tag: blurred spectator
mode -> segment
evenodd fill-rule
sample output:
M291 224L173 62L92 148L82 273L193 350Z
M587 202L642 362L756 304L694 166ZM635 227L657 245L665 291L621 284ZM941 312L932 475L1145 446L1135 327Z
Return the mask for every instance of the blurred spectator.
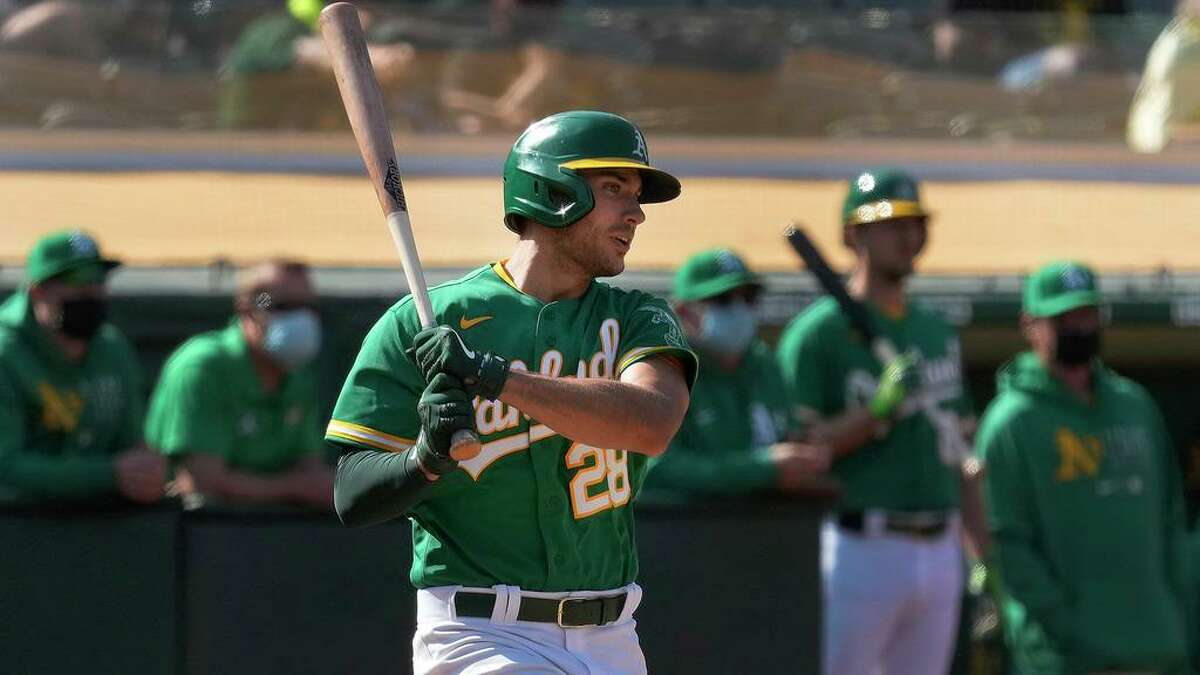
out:
M970 71L987 70L998 60L1004 62L998 75L999 83L1008 90L1033 90L1057 80L1073 77L1084 70L1112 67L1111 55L1094 47L1098 39L1106 43L1117 43L1128 36L1123 35L1119 25L1106 26L1096 17L1119 17L1128 13L1126 0L941 0L944 15L933 27L934 56L939 63Z
M668 452L653 459L645 489L667 492L682 498L721 494L736 494L770 490L790 492L818 487L813 475L825 472L829 462L829 448L794 441L796 433L779 369L769 348L757 337L756 307L764 284L732 250L714 248L691 256L675 275L673 304L691 344L699 353L704 366L693 389L688 413Z
M169 357L152 398L146 425L146 435L165 454L177 459L177 484L182 491L238 502L293 502L327 509L332 503L332 471L322 462L322 436L318 419L315 375L306 367L320 350L321 330L307 267L300 263L277 261L254 266L240 275L236 297L236 316L226 328L201 334L188 340Z
M1152 153L1161 152L1172 140L1180 135L1182 126L1200 121L1200 0L1182 0L1178 5L1175 18L1164 28L1148 54L1141 82L1133 99L1128 119L1126 136L1129 146L1137 152Z
M977 439L977 451L984 462L989 514L1004 599L1005 630L1013 656L1014 673L1067 673L1124 672L1186 673L1188 656L1186 548L1181 485L1175 454L1157 405L1141 386L1107 369L1098 357L1101 340L1101 298L1095 273L1078 263L1054 263L1041 268L1025 282L1021 328L1031 348L999 369L997 396L985 412Z
M564 66L561 53L551 47L562 40L560 18L563 0L491 0L490 22L494 49L516 49L519 70L515 73L498 71L495 50L456 50L447 69L447 81L443 86L442 103L456 114L458 131L475 134L493 125L508 130L522 129L542 114L546 102L539 99L554 76L561 74Z
M939 315L908 300L905 285L927 243L929 214L920 200L917 180L899 169L883 168L862 172L850 180L841 215L843 242L856 256L847 291L862 303L880 338L872 345L866 344L831 297L817 301L785 328L777 350L794 409L817 438L827 439L835 454L832 471L844 488L837 512L822 532L822 561L826 601L824 667L828 675L867 675L871 673L945 673L949 663L963 586L960 538L964 523L975 548L986 549L976 473L971 471L962 418L971 412L963 378L959 337ZM886 339L894 355L873 348Z
M161 20L165 6L154 0L111 0L104 2L85 2L81 0L46 0L32 3L7 13L0 0L0 49L23 52L37 55L96 61L134 51L150 53L159 49L165 27Z
M219 116L221 126L231 128L331 129L345 126L345 118L327 50L318 32L318 18L325 3L321 0L287 0L287 11L268 14L256 19L246 26L233 47L224 68ZM385 91L403 77L414 57L414 48L406 43L380 44L373 33L374 14L360 7L359 16L368 40L368 49L376 76Z
M141 503L155 502L163 495L164 460L143 446L141 433L145 394L138 359L130 343L107 320L107 274L120 263L102 258L94 240L84 232L70 231L50 234L36 243L26 262L26 286L0 305L0 495L17 500L75 500L117 495Z

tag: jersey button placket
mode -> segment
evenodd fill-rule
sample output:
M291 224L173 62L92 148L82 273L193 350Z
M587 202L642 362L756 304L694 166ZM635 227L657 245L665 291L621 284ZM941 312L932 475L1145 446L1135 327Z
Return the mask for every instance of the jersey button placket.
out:
M555 348L556 344L556 339L557 327L555 322L557 313L553 305L548 305L544 310L542 314L542 320L540 323L540 336L544 348L549 349Z

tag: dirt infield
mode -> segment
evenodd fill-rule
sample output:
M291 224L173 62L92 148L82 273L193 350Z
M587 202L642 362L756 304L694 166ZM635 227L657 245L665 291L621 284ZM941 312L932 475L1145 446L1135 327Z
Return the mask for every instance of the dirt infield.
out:
M397 260L371 190L363 178L201 173L134 173L0 172L0 262L18 265L33 240L50 229L78 226L94 231L108 250L135 265L205 264L219 257L240 263L272 255L295 256L323 266L391 266ZM926 273L1004 274L1025 271L1049 259L1070 255L1109 271L1200 270L1200 230L1193 221L1200 210L1200 190L1190 186L1113 183L1008 181L985 183L928 183L925 198L936 214L931 245L921 266ZM632 269L671 269L690 253L707 246L732 245L763 270L786 270L796 263L778 233L791 219L805 222L838 263L846 263L836 222L842 186L836 182L696 178L684 180L684 199L647 207L648 223L640 228L628 262ZM474 265L509 251L513 238L500 223L501 194L497 181L481 178L411 178L406 185L422 258L429 267Z

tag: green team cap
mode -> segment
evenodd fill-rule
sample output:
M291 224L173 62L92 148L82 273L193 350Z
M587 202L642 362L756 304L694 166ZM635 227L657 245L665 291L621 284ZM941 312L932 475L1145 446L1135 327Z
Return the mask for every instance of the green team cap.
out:
M884 167L866 170L850 180L848 192L843 205L842 214L844 224L855 225L871 223L904 217L927 217L931 215L921 206L917 182L911 175L897 168Z
M81 285L102 282L109 271L122 263L102 258L95 240L88 234L78 230L55 232L42 238L34 245L26 260L26 279L33 285L58 276L69 283Z
M736 288L749 285L761 288L763 284L760 276L752 272L741 258L730 249L717 248L700 252L689 257L675 275L673 287L673 296L680 301L698 301L714 297Z
M1103 298L1097 286L1097 278L1091 269L1081 263L1073 262L1053 262L1042 267L1027 279L1024 286L1023 301L1023 312L1034 317L1052 317L1080 307L1101 305Z

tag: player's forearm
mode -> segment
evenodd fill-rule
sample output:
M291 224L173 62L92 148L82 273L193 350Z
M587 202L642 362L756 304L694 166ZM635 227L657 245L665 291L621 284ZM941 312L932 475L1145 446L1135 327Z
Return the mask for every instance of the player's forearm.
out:
M287 475L272 477L259 476L233 470L227 470L222 472L206 475L197 472L193 473L198 491L204 494L230 501L263 503L283 501L290 496L290 485L292 478Z
M0 458L0 483L24 497L35 497L73 499L81 499L110 493L115 490L115 477L113 463L110 458L68 458L50 457L27 453Z
M681 409L668 395L633 383L601 379L551 378L513 370L509 375L499 398L566 437L596 447L622 449L652 456L662 454L681 424L686 405Z
M745 448L721 457L705 457L703 452L673 442L668 451L651 469L649 481L656 487L694 493L717 495L735 495L773 487L778 479L778 473L770 457L769 448Z
M395 453L356 449L346 449L340 456L334 482L334 506L339 517L346 526L357 527L381 523L404 515L419 502L423 494L432 483L424 474L410 451Z
M811 437L825 442L833 449L834 457L839 458L855 452L876 438L883 425L866 408L848 411L831 419L822 421L814 425L811 430Z
M981 487L983 479L983 469L978 462L970 462L963 467L961 475L961 508L968 549L975 558L986 560L991 553L991 541Z

